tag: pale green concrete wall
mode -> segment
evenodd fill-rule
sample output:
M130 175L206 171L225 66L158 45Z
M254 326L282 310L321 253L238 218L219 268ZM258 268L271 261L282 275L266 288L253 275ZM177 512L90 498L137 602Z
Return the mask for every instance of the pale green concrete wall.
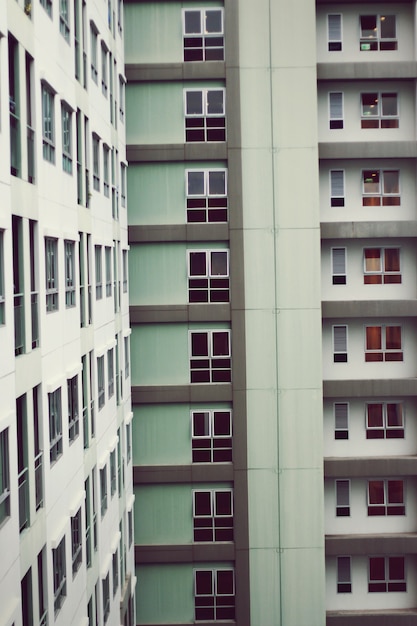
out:
M284 5L270 0L239 0L240 61L239 76L241 90L243 202L248 433L248 459L251 626L323 626L325 622L324 535L323 513L320 276L320 244L318 188L315 44L315 3L311 0L298 0Z

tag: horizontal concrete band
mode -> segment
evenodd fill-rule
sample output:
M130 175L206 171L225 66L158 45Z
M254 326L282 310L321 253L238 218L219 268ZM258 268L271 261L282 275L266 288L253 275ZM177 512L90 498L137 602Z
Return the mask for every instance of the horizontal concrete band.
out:
M326 535L325 540L325 550L326 556L349 555L366 555L415 554L417 553L417 533L394 533L396 534L364 535Z
M350 380L327 380L323 381L323 398L371 397L370 396L382 397L395 396L412 396L417 395L417 378L406 379Z
M228 383L223 384L188 385L132 386L132 405L162 403L178 403L201 402L232 402L232 385Z
M402 609L394 610L374 611L368 609L365 611L328 611L326 615L326 626L416 626L417 622L417 609Z
M325 478L336 478L341 477L346 478L350 477L395 476L402 476L417 475L417 456L399 456L395 457L385 457L377 458L373 457L363 458L359 457L345 458L324 458L324 474Z
M176 563L190 563L202 561L206 562L227 561L233 561L235 557L234 543L195 544L173 545L151 545L141 546L135 545L135 564L141 564Z
M367 301L347 300L343 301L322 301L322 316L324 319L329 318L352 318L375 317L413 317L417 315L417 300L371 300Z
M195 464L191 465L159 466L134 466L133 471L133 479L134 485L149 484L162 484L181 483L186 484L224 481L229 482L233 481L234 473L232 464L213 463L201 465Z
M380 140L382 141L364 142L355 142L351 141L341 142L323 142L319 143L319 159L351 159L384 158L417 158L417 142L411 141L392 141Z
M229 241L229 224L214 224L202 223L200 224L181 224L159 225L132 225L128 227L128 240L129 244L142 243L160 243L198 241Z
M381 79L385 80L394 79L413 79L417 78L417 61L379 61L376 64L375 61L364 60L360 62L317 63L317 77L319 81L334 80L339 81Z
M197 143L171 144L145 144L127 145L126 150L126 157L130 165L134 163L188 161L223 160L227 158L227 142L211 142L213 143L195 142Z
M403 221L385 221L363 222L323 222L320 227L322 239L341 239L390 238L394 237L409 238L413 238L417 237L417 221L405 220Z
M133 306L130 307L130 324L152 323L205 322L229 322L231 318L230 304L210 304L189 305Z
M202 61L198 62L189 62L167 63L152 63L148 64L136 63L129 63L125 65L126 78L129 83L140 82L165 81L211 80L226 79L225 61L212 61L209 63Z

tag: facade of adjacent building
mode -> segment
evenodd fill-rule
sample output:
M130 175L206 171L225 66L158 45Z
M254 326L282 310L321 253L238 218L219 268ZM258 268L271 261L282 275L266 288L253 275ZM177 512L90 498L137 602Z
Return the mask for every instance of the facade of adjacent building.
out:
M135 504L136 621L140 626L233 623L243 626L408 625L417 622L416 293L416 1L391 2L242 0L180 1L125 0L125 35L130 291L133 426L132 433Z
M0 513L0 623L4 626L134 625L133 493L131 475L131 426L128 293L127 288L127 231L124 87L124 65L122 1L111 0L2 0L0 7Z

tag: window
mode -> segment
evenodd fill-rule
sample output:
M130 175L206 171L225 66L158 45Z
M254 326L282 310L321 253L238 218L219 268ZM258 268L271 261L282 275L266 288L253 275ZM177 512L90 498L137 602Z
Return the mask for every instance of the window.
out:
M41 6L43 6L43 7L49 16L52 17L52 0L40 0Z
M365 15L360 17L360 51L397 50L396 27L396 15Z
M190 331L190 373L191 383L220 383L231 382L231 361L230 338L230 330L223 331Z
M346 285L346 248L332 248L331 252L332 264L332 285Z
M68 417L69 439L70 442L74 441L79 434L79 414L78 391L78 377L77 375L67 381L68 405Z
M371 93L361 93L361 99L362 111L361 128L365 129L380 128L399 128L399 123L397 94L390 92L380 93L375 92Z
M10 515L10 484L9 461L9 446L8 427L0 433L0 526Z
M338 556L337 559L337 593L349 593L352 591L351 578L351 556Z
M341 14L328 14L327 18L328 26L328 51L342 51L342 18Z
M60 32L63 36L66 41L69 42L70 35L69 18L69 0L60 0L60 13L59 22Z
M350 516L350 481L345 479L335 480L336 494L336 516Z
M368 483L368 516L375 516L405 515L404 492L404 484L403 480L370 480Z
M113 589L113 597L115 596L118 588L118 552L116 548L116 550L112 556L112 567Z
M108 398L111 398L114 394L114 352L113 348L108 350L107 354L108 386Z
M108 619L110 611L110 593L109 576L109 572L106 577L102 581L103 604L103 618L105 624Z
M403 404L396 402L379 402L375 403L370 403L366 404L366 435L367 439L396 438L404 438L404 415Z
M120 120L123 124L124 121L125 113L125 82L124 78L120 75L119 76L119 114Z
M97 49L98 35L98 31L94 23L91 20L90 25L90 44L91 48L90 52L91 60L91 76L94 82L97 84L98 78L98 70Z
M333 358L335 363L348 362L347 347L347 326L343 325L344 326L333 326Z
M46 237L45 240L45 268L46 290L46 311L50 312L58 310L59 301L58 298L58 270L57 247L58 243L57 239Z
M97 370L98 392L98 406L99 410L104 406L105 400L104 374L104 356L102 356L97 358Z
M74 577L82 562L82 528L81 511L81 507L75 515L76 516L71 517L71 533L72 555L72 571Z
M202 222L227 222L228 218L227 175L227 170L223 169L215 170L190 170L186 171L186 203L187 223Z
M192 460L194 463L221 462L232 462L232 416L230 410L207 410L205 411L191 411L192 445Z
M365 349L365 362L394 361L403 361L402 342L401 334L402 332L401 326L366 326L365 329L366 344Z
M212 142L225 141L226 137L225 96L225 89L221 88L215 89L196 89L184 91L185 103L185 142Z
M344 124L343 117L343 92L329 92L329 125L330 129L343 129Z
M100 145L100 138L94 132L92 136L93 158L93 187L96 191L100 191L100 159L99 155Z
M190 9L183 11L183 25L184 61L201 61L224 60L224 42L223 9Z
M405 567L404 556L374 556L369 558L369 571L368 592L406 592Z
M54 610L56 615L62 606L66 596L66 565L65 542L65 535L57 547L58 548L52 550L53 564L53 577L54 599Z
M227 490L193 491L193 508L194 540L196 542L233 541L233 493L231 489Z
M63 448L62 423L62 418L61 391L60 387L53 392L48 394L49 424L50 452L50 461L52 465L62 454Z
M65 254L65 303L67 308L75 306L76 301L75 280L75 242L66 240L64 244Z
M61 108L62 132L62 162L63 170L68 173L72 175L72 112L66 104L62 103Z
M128 464L131 460L132 446L132 427L131 422L130 422L126 424L126 461Z
M344 176L344 170L330 170L330 197L332 207L338 207L345 206Z
M102 41L101 48L101 59L102 81L102 92L105 97L107 97L108 85L108 51L104 43Z
M235 617L235 599L234 576L234 570L230 569L209 569L205 570L195 570L195 621L223 620L233 620Z
M110 297L112 294L112 286L111 263L111 248L107 246L105 248L105 262L106 284L106 297Z
M120 167L120 174L121 196L121 205L122 207L126 207L126 164L121 162Z
M129 547L131 547L133 542L133 511L131 510L127 512L128 518L128 543Z
M333 406L334 413L335 431L335 439L337 440L348 439L349 437L348 425L349 413L349 404L346 402L336 402Z
M55 163L55 142L54 107L54 94L50 87L44 83L42 83L42 130L43 152L43 158L51 163Z
M190 303L208 302L212 303L219 302L229 302L229 252L226 250L214 250L208 251L198 250L198 251L188 251L188 294Z
M122 261L123 283L123 293L127 293L128 291L128 254L127 250L122 250Z
M109 169L109 158L110 150L107 145L103 145L103 189L105 197L109 197L110 193Z
M105 465L103 469L100 470L100 488L101 510L101 516L103 517L107 510L108 505L107 498L107 465Z
M113 496L116 491L116 450L113 450L110 454L110 492L112 498Z
M103 291L102 288L102 246L96 245L95 248L95 266L96 288L96 299L98 300L102 298Z
M48 608L47 587L48 589L47 580L46 555L46 546L44 546L42 550L38 553L37 558L38 587L38 600L39 626L47 626L48 622Z
M364 284L396 284L401 283L402 279L400 271L400 250L397 248L368 248L364 250Z
M3 325L5 322L5 296L4 273L4 230L0 229L0 325Z
M362 200L363 206L392 206L396 206L400 205L399 184L399 171L381 170L364 170L362 174L363 185Z
M124 337L124 358L125 374L125 378L129 377L130 371L130 356L129 341L129 337L127 336L128 337Z

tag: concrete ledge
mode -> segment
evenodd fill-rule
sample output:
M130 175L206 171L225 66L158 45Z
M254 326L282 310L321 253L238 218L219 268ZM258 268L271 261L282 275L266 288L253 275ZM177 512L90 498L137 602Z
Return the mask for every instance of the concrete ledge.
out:
M361 535L326 535L325 540L325 552L326 556L348 555L366 555L405 554L417 554L417 533L396 533L394 534L387 534L373 535L369 534Z
M134 485L151 484L192 483L221 482L233 482L234 475L232 463L215 463L211 464L170 465L162 466L133 466L133 479Z
M153 243L209 241L229 241L229 227L227 223L216 224L202 223L197 224L183 224L161 225L134 225L128 227L128 240L129 244L140 243Z
M172 323L215 322L230 322L231 317L230 304L226 303L223 304L214 304L166 305L130 306L130 320L131 324L151 323Z
M323 394L324 398L368 397L369 396L383 397L394 396L412 396L417 395L417 378L410 378L408 379L350 380L327 380L323 381Z
M227 142L197 142L186 144L131 144L126 146L126 157L129 163L142 162L159 162L217 160L225 160L227 157Z
M235 557L234 547L233 543L221 543L205 544L168 545L135 545L135 564L178 563L190 563L202 561L206 562L227 561L233 561Z
M132 386L132 405L144 404L183 403L206 402L232 402L232 386L229 382L222 384L205 384L147 386Z
M381 221L367 222L325 222L321 223L321 239L355 239L396 237L407 238L413 238L417 237L417 220L408 220L404 221L386 222Z
M413 317L417 315L417 300L379 300L359 301L352 300L348 301L322 301L322 315L324 319L329 318L341 318L345 319L349 318L376 317Z
M416 61L377 61L372 52L368 53L364 52L362 55L363 60L359 62L353 62L317 63L317 77L319 81L332 80L343 81L350 80L401 79L413 79L417 78L417 65Z
M328 611L326 614L326 626L416 626L417 622L417 608L415 609L406 609L375 611L371 610L361 611Z
M319 159L337 159L398 158L417 158L417 142L413 141L392 141L380 140L382 141L358 142L323 142L319 143Z
M358 457L352 457L324 458L324 478L370 477L381 476L387 477L394 476L410 476L417 475L417 456L398 456L394 457L370 457L366 458Z
M204 62L155 63L146 64L136 63L127 63L125 66L125 72L128 83L139 82L168 81L210 80L224 80L226 76L225 61L211 61L210 63Z

